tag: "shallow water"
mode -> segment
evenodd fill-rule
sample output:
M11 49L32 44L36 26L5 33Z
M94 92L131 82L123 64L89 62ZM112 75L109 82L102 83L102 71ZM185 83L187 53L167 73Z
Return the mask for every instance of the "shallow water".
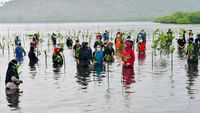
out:
M63 113L67 112L78 113L98 113L102 112L111 113L133 113L131 112L141 113L198 113L200 102L200 83L199 72L198 70L193 67L189 67L184 59L179 58L175 50L173 57L173 65L171 65L171 55L168 57L164 55L161 59L159 55L152 58L152 51L151 47L152 39L152 31L158 28L165 30L168 28L172 28L176 30L183 27L190 29L194 29L195 32L200 30L199 24L194 26L188 25L181 26L173 25L166 25L150 23L88 23L78 23L74 24L70 24L13 24L5 24L0 27L3 36L7 35L8 27L10 34L17 32L24 33L37 32L35 31L46 32L56 32L60 26L60 31L65 32L70 28L76 29L89 29L91 33L107 29L112 29L114 33L119 28L123 30L138 31L143 28L148 31L149 35L147 46L148 48L146 58L140 60L137 58L135 62L134 72L128 71L126 72L134 74L134 79L130 78L123 78L122 73L122 69L120 65L121 61L118 57L115 62L107 67L105 71L100 70L100 72L81 70L77 74L76 64L71 50L65 46L64 55L65 55L66 67L64 66L59 70L53 69L51 61L52 47L50 47L48 53L47 65L46 67L43 51L48 49L45 42L40 48L42 54L39 56L40 62L33 67L28 66L29 60L27 56L25 58L21 67L22 71L20 78L25 82L20 86L20 90L24 93L6 96L4 84L5 75L8 62L13 58L12 47L11 47L9 56L7 47L3 56L1 49L0 51L0 69L1 73L0 80L0 113ZM26 38L23 45L28 53L29 48L28 41Z

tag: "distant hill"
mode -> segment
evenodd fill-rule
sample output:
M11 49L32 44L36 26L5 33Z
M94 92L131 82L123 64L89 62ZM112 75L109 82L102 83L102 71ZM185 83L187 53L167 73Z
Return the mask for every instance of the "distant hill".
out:
M3 7L0 7L0 23L9 22L24 22L22 23L31 22L85 22L106 21L148 21L153 19L158 16L167 15L174 12L181 11L199 11L200 9L199 4L199 0L14 0L11 2L6 3Z

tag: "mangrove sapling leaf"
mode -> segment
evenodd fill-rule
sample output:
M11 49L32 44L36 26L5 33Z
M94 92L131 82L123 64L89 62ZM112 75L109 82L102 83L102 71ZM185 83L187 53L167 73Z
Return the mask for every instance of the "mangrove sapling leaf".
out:
M154 41L153 46L152 44L152 48L161 52L161 53L165 52L165 54L172 53L173 52L175 48L172 44L172 40L173 40L175 36L174 35L170 35L166 34L163 32L157 29L157 30L153 32L156 34L160 33L159 34L159 35L157 39L155 40Z
M180 28L179 32L179 36L180 34L182 36L184 33L184 31L187 31L183 28Z
M59 32L57 35L57 38L61 38L62 36L61 32L60 34Z

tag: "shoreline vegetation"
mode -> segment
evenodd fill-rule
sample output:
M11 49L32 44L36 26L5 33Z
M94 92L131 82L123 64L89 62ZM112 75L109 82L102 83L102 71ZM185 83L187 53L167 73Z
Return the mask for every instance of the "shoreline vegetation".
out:
M197 12L177 12L170 15L165 16L161 16L154 19L154 22L160 23L164 23L179 24L200 24L200 13L199 11Z

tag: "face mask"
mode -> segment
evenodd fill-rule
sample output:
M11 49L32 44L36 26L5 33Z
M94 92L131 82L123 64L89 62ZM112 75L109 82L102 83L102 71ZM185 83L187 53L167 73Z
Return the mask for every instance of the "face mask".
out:
M120 35L117 35L117 37L120 37Z
M97 48L98 51L102 50L100 49L102 48Z

